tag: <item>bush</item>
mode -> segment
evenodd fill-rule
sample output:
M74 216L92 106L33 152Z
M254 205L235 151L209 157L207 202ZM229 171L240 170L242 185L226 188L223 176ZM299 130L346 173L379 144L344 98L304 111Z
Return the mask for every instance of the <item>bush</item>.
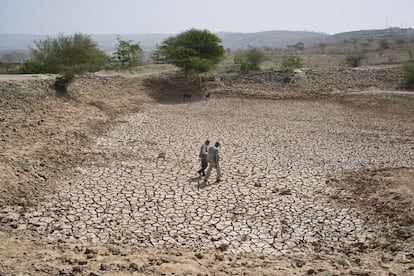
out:
M69 68L73 71L80 73L87 71L98 71L103 65L109 61L109 57L102 51L98 48L96 43L88 36L80 34L76 34L72 36L68 36L60 35L56 38L48 38L43 40L35 41L36 49L32 49L32 54L33 58L22 66L20 70L21 73L60 73L64 72Z
M251 48L247 50L235 55L234 59L234 63L240 65L240 70L242 73L246 73L252 71L260 71L260 65L266 58L265 59L265 54L260 50L256 48Z
M354 53L347 56L346 56L345 60L345 64L351 67L359 67L361 64L363 59L365 58L363 53Z
M17 73L22 74L39 74L46 73L47 71L46 67L40 63L33 61L26 61L17 69Z
M282 58L282 66L281 64L282 69L298 69L304 66L301 58L297 56L293 55L291 56L286 56Z
M403 82L405 87L409 89L413 89L414 87L414 63L409 63L405 65L404 64L403 69L404 77Z

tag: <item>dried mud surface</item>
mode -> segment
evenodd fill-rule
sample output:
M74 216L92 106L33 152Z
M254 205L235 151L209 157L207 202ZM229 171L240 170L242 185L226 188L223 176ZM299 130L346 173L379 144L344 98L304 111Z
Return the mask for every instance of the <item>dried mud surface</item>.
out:
M300 95L300 89L309 84L309 80L292 83L292 89L282 80L264 80L256 76L248 81L214 79L206 80L202 89L154 73L171 69L150 67L147 71L124 74L103 73L78 79L70 87L68 97L57 97L49 87L54 78L0 79L0 253L0 275L309 275L412 275L414 271L413 238L414 196L413 139L414 99L409 92L399 92L396 77L387 84L374 78L369 82L348 86L342 80L335 83L331 72L329 90L323 83L324 75L313 72L311 92ZM163 135L157 135L159 129L171 130L170 134L195 150L204 137L192 137L187 143L179 136L190 132L174 130L189 128L200 116L200 110L208 118L207 104L217 112L212 119L223 118L220 130L228 145L223 146L225 176L234 169L230 164L231 138L238 138L238 128L231 125L241 120L234 110L244 110L242 121L249 126L268 118L276 124L265 123L271 133L286 119L285 131L297 124L291 131L309 143L321 144L303 131L304 126L309 126L316 132L324 123L312 125L325 116L331 117L325 126L334 123L338 115L338 129L319 129L321 135L333 143L329 150L336 150L334 141L341 131L358 127L361 133L341 132L345 147L334 153L322 147L321 158L311 157L294 145L286 150L286 158L301 168L302 163L294 161L296 154L305 154L300 161L310 169L290 170L285 162L274 164L272 155L257 148L252 174L243 175L243 164L236 178L225 180L222 187L228 191L245 187L252 191L252 210L269 201L269 206L283 213L283 206L294 206L290 199L307 200L313 197L342 214L348 210L367 221L374 233L368 238L359 238L353 242L334 241L332 231L321 231L328 241L303 238L306 247L296 242L293 250L273 252L249 250L237 251L233 241L210 239L216 246L193 246L189 245L162 246L152 243L134 244L128 241L90 239L75 231L67 236L58 234L66 232L30 222L43 216L35 213L53 201L53 194L66 199L62 191L69 189L69 194L76 194L76 187L88 187L78 175L84 176L86 182L101 187L103 182L92 180L106 174L89 174L88 169L120 166L120 173L114 173L115 182L129 184L122 174L125 163L127 173L140 165L141 160L134 155L135 145L146 148L143 159L174 169L186 179L191 179L198 164L188 151L187 170L174 163L184 158L180 154L164 163L165 156L154 150L155 159L151 159L155 143L164 141ZM113 132L130 133L132 123L142 122L142 115L158 128L118 137ZM294 207L292 216L282 220L273 215L276 231L289 234L297 231L289 223L295 221ZM262 168L261 162L275 167L274 180L269 177L260 178L256 170ZM181 186L179 177L163 184L167 191ZM197 200L196 180L187 185L190 195ZM145 171L134 185L147 188ZM215 125L211 124L207 133L200 127L198 135L214 134ZM67 217L66 211L51 208L53 215ZM154 140L138 141L145 132ZM354 148L360 155L342 156ZM256 118L252 115L258 107L263 115ZM201 191L221 192L213 186ZM192 94L189 100L183 101L183 93ZM265 145L261 138L251 145ZM288 143L289 136L282 135L278 137ZM152 173L151 179L157 181L159 173ZM157 121L157 114L169 123ZM217 236L227 237L226 229ZM203 100L206 94L212 95L209 101ZM90 196L100 194L92 188ZM96 141L106 141L99 148ZM337 229L326 222L327 229ZM177 128L169 128L169 124L177 124ZM312 217L313 212L300 213ZM68 180L75 184L66 187ZM258 236L258 244L265 244ZM346 219L340 222L346 228ZM277 207L272 200L280 201ZM234 223L233 232L239 229ZM278 171L288 175L278 176ZM257 201L256 194L264 200ZM201 224L194 230L203 229Z

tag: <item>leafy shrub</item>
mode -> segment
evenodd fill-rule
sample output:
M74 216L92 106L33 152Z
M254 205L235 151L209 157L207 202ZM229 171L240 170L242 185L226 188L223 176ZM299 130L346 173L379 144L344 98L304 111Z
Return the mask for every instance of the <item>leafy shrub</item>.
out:
M414 88L414 63L408 63L403 66L403 69L404 77L403 82L405 87L409 89L410 89Z
M22 74L39 74L46 73L47 71L46 67L42 64L34 61L30 61L30 60L25 62L17 69L17 73Z
M128 68L132 67L137 66L141 63L143 49L138 45L140 44L133 44L131 40L124 40L119 36L117 37L118 43L115 51L113 54L118 60L122 65L123 70L126 66Z
M362 61L365 57L363 53L357 52L359 53L354 53L347 56L346 56L345 60L345 64L351 67L359 67L361 65Z
M65 71L69 68L73 71L80 73L86 72L83 70L92 71L99 70L105 63L109 61L109 57L104 52L100 50L95 42L88 36L80 34L76 34L72 36L68 36L60 35L56 38L51 38L49 37L43 40L35 41L36 49L32 49L32 59L24 64L20 69L20 73L61 73Z
M242 73L246 73L252 71L260 71L260 65L266 58L264 53L260 50L256 48L250 48L247 50L239 53L235 55L234 59L234 63L240 65L240 70Z
M282 69L298 69L304 66L301 58L295 55L291 55L293 56L286 56L282 58L282 63L281 65Z

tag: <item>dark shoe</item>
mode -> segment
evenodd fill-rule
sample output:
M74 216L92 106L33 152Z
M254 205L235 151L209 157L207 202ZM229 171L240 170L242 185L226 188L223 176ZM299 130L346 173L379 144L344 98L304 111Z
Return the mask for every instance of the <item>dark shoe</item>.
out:
M221 180L219 179L217 179L216 182L217 183L221 182Z

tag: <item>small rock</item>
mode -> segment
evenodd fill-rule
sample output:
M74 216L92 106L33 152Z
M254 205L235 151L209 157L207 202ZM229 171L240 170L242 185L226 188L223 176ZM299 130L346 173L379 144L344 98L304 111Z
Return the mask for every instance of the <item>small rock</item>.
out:
M278 193L279 192L279 188L275 187L272 189L272 193Z
M132 263L129 264L129 266L128 270L132 272L137 271L141 270L140 269L140 266L139 268L138 264L132 262Z
M67 269L63 269L61 270L60 270L58 275L62 276L69 275L73 275L73 272L72 272Z
M97 251L93 249L87 248L86 247L84 254L88 255L89 254L97 254Z
M220 261L224 261L224 256L220 254L216 254L215 257L216 260Z
M41 178L45 180L49 179L48 178L47 176L41 173L36 174Z
M80 265L85 265L89 262L86 260L79 260L76 262Z
M316 273L316 271L315 270L311 268L311 270L310 268L307 272L307 275L311 275Z
M227 250L230 244L226 243L222 243L222 245L221 243L219 247L218 245L218 250L219 248L222 252L223 251Z
M296 267L300 268L304 266L306 263L304 260L297 259L296 261L295 259L295 263Z
M72 272L75 273L82 273L83 269L81 266L73 266L72 268Z
M198 252L196 254L195 252L195 257L199 259L202 259L204 256L202 253Z
M121 253L119 248L113 246L109 246L111 247L108 247L108 251L113 255L120 255L120 253Z
M212 236L210 240L213 242L218 241L222 238L218 236Z
M102 263L100 267L100 270L103 271L108 271L110 267L109 266L108 264Z
M290 189L282 189L279 193L279 195L291 195L292 194Z
M96 255L91 253L90 253L86 255L87 260L88 259L92 259L96 257Z
M351 275L362 276L369 276L372 274L368 271L351 271L350 273Z

